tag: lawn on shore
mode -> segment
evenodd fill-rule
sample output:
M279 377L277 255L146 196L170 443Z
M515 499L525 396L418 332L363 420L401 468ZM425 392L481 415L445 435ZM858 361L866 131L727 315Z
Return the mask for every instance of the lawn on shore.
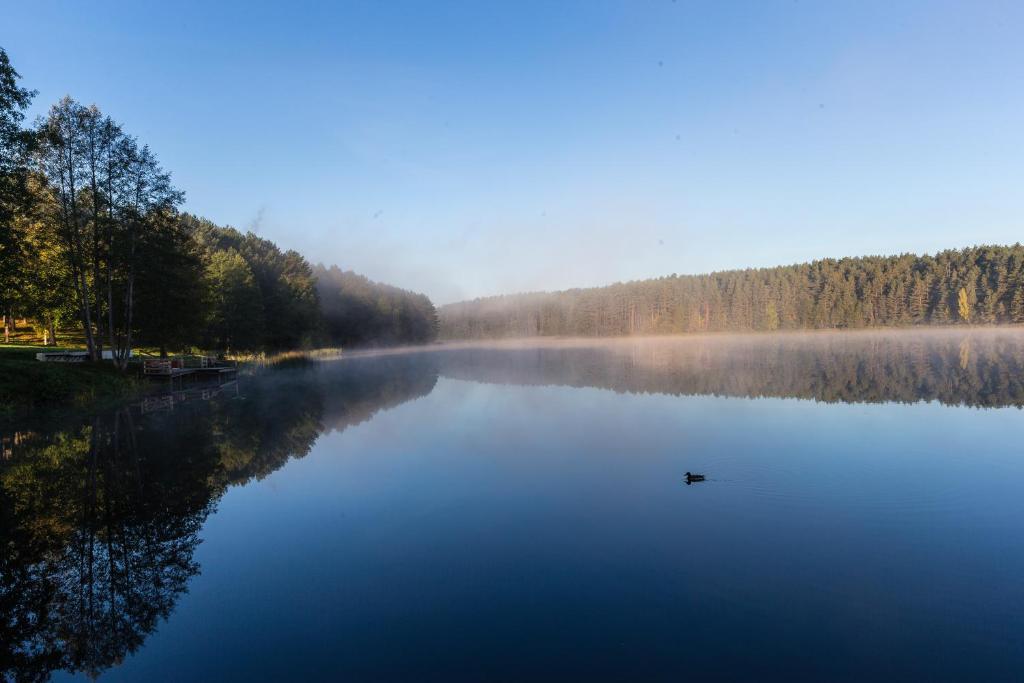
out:
M95 400L129 395L140 388L140 381L132 374L120 373L110 364L39 362L35 357L35 353L58 351L62 348L12 344L0 344L0 415L10 415L34 408L81 406Z

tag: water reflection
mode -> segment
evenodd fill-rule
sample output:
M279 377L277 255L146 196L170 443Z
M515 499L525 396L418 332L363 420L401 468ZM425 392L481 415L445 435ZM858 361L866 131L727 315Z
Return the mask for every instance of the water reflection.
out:
M828 402L910 402L932 400L956 406L1024 406L1024 334L1012 331L907 334L721 337L607 342L546 342L531 346L498 345L377 355L268 371L225 387L203 387L149 397L140 403L109 412L56 422L0 426L0 527L4 551L0 560L0 671L6 679L44 680L57 669L95 676L125 660L167 618L199 569L194 557L204 523L228 488L264 477L309 452L320 435L371 420L376 413L432 393L439 377L490 383L595 387L623 392L750 397L793 397Z
M371 417L376 412L430 392L437 377L427 366L399 357L381 361L349 363L329 373L310 368L276 372L226 387L200 388L149 397L137 405L80 420L6 430L0 476L0 525L4 550L0 566L0 668L5 680L44 680L55 670L82 672L93 678L137 649L170 611L200 567L192 560L203 524L227 488L271 473L291 458L304 456L324 429L341 430Z
M943 404L982 407L1024 406L1024 333L1014 329L996 330L905 332L863 332L840 334L717 336L668 339L656 338L605 342L557 341L531 346L500 345L435 352L437 367L442 376L484 382L605 388L620 392L813 399L824 402L900 402L937 401Z
M198 568L192 560L199 530L213 506L208 485L209 463L188 462L184 468L165 458L141 457L148 444L147 431L139 429L129 408L56 433L23 435L0 476L5 551L2 566L3 631L0 636L5 672L19 679L39 680L55 669L82 671L92 676L121 661L125 654L137 648L161 618L166 617Z

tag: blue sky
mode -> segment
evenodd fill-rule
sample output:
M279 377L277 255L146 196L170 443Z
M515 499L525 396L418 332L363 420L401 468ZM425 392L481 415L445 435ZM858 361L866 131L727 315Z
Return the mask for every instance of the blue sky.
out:
M40 91L32 113L41 114L64 93L99 106L153 148L187 196L186 210L254 232L309 257L429 294L438 303L494 293L594 285L635 278L797 262L828 256L932 251L981 243L1013 243L1024 235L1024 2L870 2L625 0L464 2L378 0L342 3L203 3L5 2L0 39L27 86Z

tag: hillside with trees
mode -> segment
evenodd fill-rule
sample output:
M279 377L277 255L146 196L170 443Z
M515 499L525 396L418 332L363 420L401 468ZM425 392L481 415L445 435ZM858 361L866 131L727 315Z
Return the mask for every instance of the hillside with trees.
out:
M98 108L64 97L34 126L25 127L25 111L36 94L20 86L18 74L0 48L0 307L7 341L15 318L29 319L46 345L54 343L59 331L75 330L93 361L112 356L115 365L125 370L132 349L143 345L165 352L198 349L228 353L284 350L325 345L367 345L427 342L436 334L436 313L428 298L336 269L314 268L296 251L284 250L268 240L179 211L185 198L150 149Z
M896 326L963 323L988 324L1024 322L1024 245L982 246L921 256L911 254L821 260L799 265L719 272L703 275L675 275L593 288L492 297L446 305L439 309L440 336L445 339L466 339L563 335L572 336L611 336L726 331L732 332Z

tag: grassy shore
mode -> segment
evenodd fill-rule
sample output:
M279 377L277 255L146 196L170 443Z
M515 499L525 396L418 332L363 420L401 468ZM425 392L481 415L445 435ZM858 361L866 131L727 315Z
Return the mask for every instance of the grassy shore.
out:
M52 347L0 344L0 416L11 416L36 408L81 406L97 400L129 396L141 390L144 385L133 375L120 373L109 364L94 365L86 363L50 363L40 362L35 359L36 352L59 350Z

